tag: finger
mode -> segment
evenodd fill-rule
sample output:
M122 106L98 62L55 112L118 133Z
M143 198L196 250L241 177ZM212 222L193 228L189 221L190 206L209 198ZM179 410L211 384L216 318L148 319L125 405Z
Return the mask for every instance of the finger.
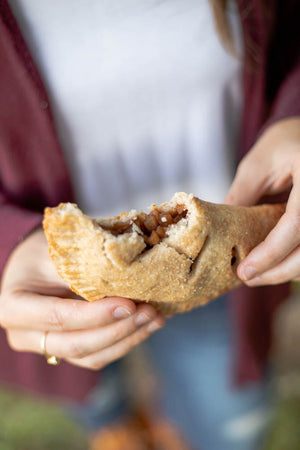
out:
M276 266L282 261L299 245L300 241L300 183L297 178L290 195L285 214L281 217L279 221L263 242L250 252L250 253L240 265L237 270L238 275L244 282L252 279Z
M253 278L269 270L280 263L299 244L299 237L295 227L291 225L287 212L280 220L274 229L269 234L264 241L251 251L247 257L242 261L237 270L237 273L240 279L244 281L248 281Z
M9 343L14 350L21 351L27 351L39 353L45 353L52 354L60 358L81 358L93 353L97 352L127 337L143 325L152 321L157 315L149 305L141 304L137 309L137 313L126 319L104 327L89 330L54 332L48 332L44 349L42 344L45 332L33 330L24 330L16 329L7 331Z
M266 193L269 183L268 171L266 171L263 164L259 164L256 155L249 155L248 157L244 158L238 167L235 177L229 190L225 198L224 203L234 205L248 206L256 204L261 197Z
M6 332L8 343L11 349L15 351L26 352L32 352L42 354L46 353L45 352L44 346L43 342L45 337L45 332L41 331L34 330L12 329L7 329Z
M127 319L111 324L105 327L89 330L76 331L60 333L54 332L49 333L47 339L47 352L62 358L82 358L111 346L129 336L142 326L154 320L157 314L149 305L139 305L135 314Z
M110 347L108 347L101 351L91 355L85 358L80 359L76 359L72 358L66 360L69 362L78 366L88 368L94 370L99 370L114 361L124 356L131 351L134 347L138 345L146 339L152 334L164 326L165 322L165 318L159 314L157 318L149 324L143 326L138 330L131 335Z
M0 323L5 328L24 328L40 330L55 331L72 330L93 328L105 326L117 320L128 317L136 312L136 306L132 300L118 297L110 297L93 302L88 302L83 300L63 299L58 297L44 296L29 292L20 291L11 294L6 292L1 295L0 308Z
M300 246L296 249L285 259L282 262L271 269L256 277L248 281L246 284L251 287L265 285L274 285L284 283L290 281L298 281L300 277Z

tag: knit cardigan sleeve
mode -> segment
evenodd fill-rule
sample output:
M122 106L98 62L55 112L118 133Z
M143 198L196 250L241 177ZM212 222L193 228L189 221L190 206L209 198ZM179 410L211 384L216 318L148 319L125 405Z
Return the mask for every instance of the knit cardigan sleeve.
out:
M266 95L270 105L270 109L269 114L263 126L263 130L275 122L290 117L295 117L300 116L300 28L299 24L300 10L300 4L298 0L289 0L284 2L276 1L277 11L273 31L270 35L270 40L268 48L268 61L266 65Z
M50 110L48 97L36 67L9 7L6 1L0 1L0 277L11 251L30 233L41 224L44 206L55 206L58 202L72 200L72 188L68 172L56 134L54 124Z
M299 54L298 60L294 67L287 75L281 84L275 97L269 117L265 123L262 130L264 130L272 124L280 120L290 117L300 117L300 49Z
M0 191L0 246L1 250L0 255L0 273L2 273L9 256L12 251L29 233L40 225L42 220L42 214L18 206L11 203Z

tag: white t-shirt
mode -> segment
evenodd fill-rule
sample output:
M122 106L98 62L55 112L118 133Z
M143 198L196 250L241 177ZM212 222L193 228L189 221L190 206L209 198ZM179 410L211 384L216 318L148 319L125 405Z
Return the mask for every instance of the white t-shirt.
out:
M10 0L11 5L42 76L49 95L59 138L69 166L78 202L85 212L94 215L107 215L134 208L144 208L150 204L168 200L175 191L192 192L205 200L222 201L231 181L233 172L233 158L236 148L242 103L240 62L225 51L216 33L208 0ZM234 30L238 27L237 15L234 11L230 13Z

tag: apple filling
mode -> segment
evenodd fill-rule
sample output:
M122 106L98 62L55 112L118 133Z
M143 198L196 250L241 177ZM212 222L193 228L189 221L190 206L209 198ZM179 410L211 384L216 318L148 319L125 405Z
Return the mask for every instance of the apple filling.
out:
M176 207L167 211L161 211L155 207L149 214L143 212L127 221L116 221L113 225L101 224L101 227L109 231L115 236L134 231L134 224L141 230L146 246L150 248L160 243L163 238L165 237L168 230L172 225L176 224L187 215L187 211L184 205L176 205ZM116 219L120 217L119 215Z

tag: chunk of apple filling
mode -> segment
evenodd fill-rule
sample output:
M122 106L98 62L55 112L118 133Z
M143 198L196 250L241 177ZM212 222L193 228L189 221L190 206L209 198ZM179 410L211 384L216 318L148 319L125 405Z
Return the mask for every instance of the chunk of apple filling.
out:
M106 223L104 224L99 222L102 228L110 232L116 236L136 231L136 227L140 230L141 234L148 249L160 243L167 234L167 232L171 226L177 224L181 219L185 218L188 212L184 205L177 205L168 211L162 211L157 208L153 208L149 214L143 212L125 221L120 220L121 216L114 218L111 224Z

